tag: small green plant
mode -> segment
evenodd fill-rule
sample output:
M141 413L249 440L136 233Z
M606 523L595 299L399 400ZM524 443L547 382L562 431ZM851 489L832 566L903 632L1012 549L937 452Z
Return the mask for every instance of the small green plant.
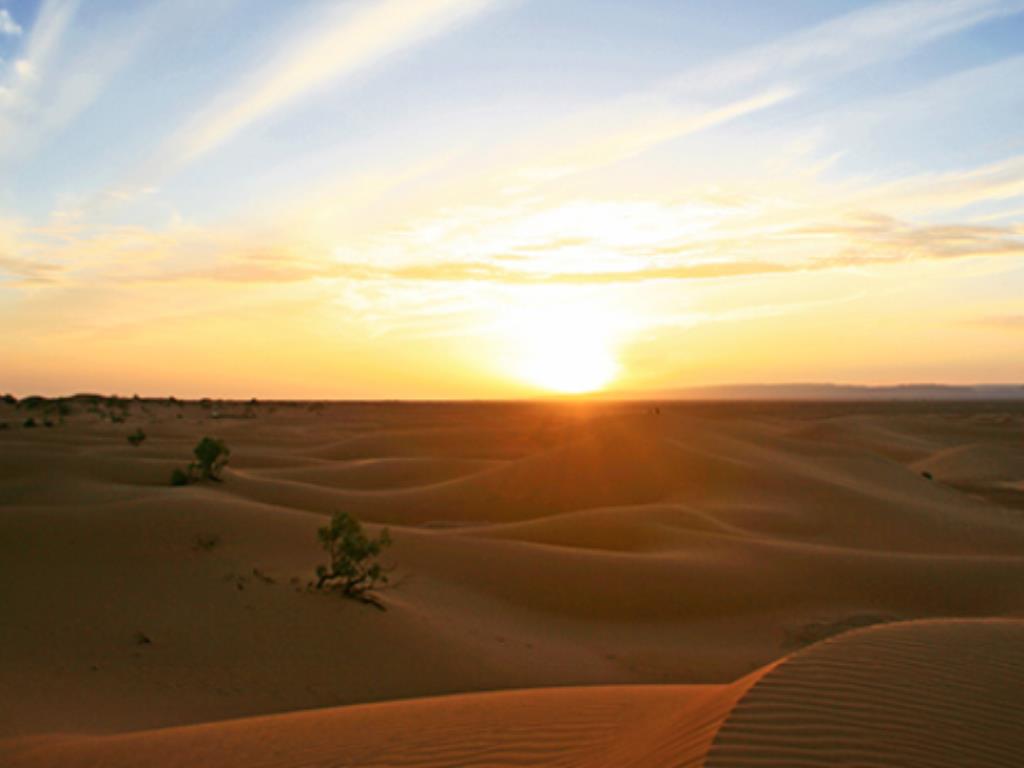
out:
M335 512L329 525L318 529L319 541L330 557L329 565L319 565L316 570L317 577L316 588L323 589L327 586L338 589L344 596L383 607L379 602L368 594L379 584L387 583L387 576L377 559L384 548L391 545L391 536L386 527L376 539L367 536L360 521L346 512Z
M34 428L38 425L35 419L30 417L23 422L23 428Z
M128 434L127 439L132 446L137 447L143 443L147 436L141 428L137 428L135 432Z
M206 436L198 443L193 452L196 458L186 469L176 468L172 474L171 483L177 486L184 485L201 480L221 481L220 473L227 464L230 456L230 450L223 440Z
M208 437L204 437L194 449L196 460L192 466L199 474L201 479L219 481L221 471L228 462L230 455L230 450L223 440Z

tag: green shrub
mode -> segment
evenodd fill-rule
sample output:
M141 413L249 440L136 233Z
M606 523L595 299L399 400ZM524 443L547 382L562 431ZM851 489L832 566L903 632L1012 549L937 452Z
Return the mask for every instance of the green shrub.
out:
M186 469L176 468L172 474L171 484L179 486L202 480L220 481L220 473L229 460L230 450L223 440L213 438L206 436L198 443L193 452L197 460L190 463Z
M135 432L129 434L127 437L128 442L133 446L138 447L146 438L146 434L141 428L137 428Z
M315 588L320 589L329 586L339 589L344 596L383 606L366 594L378 584L387 583L387 576L377 559L383 549L391 545L391 536L386 527L376 539L367 536L360 521L346 512L336 512L332 517L329 525L318 529L318 539L330 558L330 564L317 566L316 572L318 579Z
M223 440L208 437L204 437L197 445L194 450L196 460L192 466L202 479L219 481L221 471L228 462L230 455L230 450Z
M34 428L38 425L35 419L30 417L23 422L23 428Z

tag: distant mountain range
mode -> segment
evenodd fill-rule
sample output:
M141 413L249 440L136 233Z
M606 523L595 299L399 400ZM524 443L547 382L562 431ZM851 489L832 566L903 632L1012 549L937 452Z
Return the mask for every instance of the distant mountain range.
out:
M788 384L759 384L695 387L656 391L610 394L619 397L635 397L639 399L688 400L784 400L807 401L832 400L861 401L908 400L1024 400L1024 384L943 385L939 384L906 384L890 386L873 386L809 383Z

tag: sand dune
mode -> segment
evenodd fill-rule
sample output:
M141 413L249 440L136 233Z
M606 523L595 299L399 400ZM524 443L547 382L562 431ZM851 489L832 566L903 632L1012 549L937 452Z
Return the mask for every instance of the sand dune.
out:
M732 684L588 687L474 694L337 708L111 736L50 736L0 742L0 752L11 767L68 766L186 766L208 764L270 768L301 766L681 766L685 767L882 765L935 766L1016 766L1024 749L1024 620L935 620L899 623L848 632L770 664Z
M974 484L988 481L1020 478L1024 473L1024 444L1018 443L1014 444L996 443L976 443L940 450L917 462L915 466L932 473L935 478L948 482Z
M782 730L749 705L815 654L840 653L844 639L799 649L852 626L929 617L1001 617L1007 620L965 624L1006 668L1020 668L1005 639L1024 610L1024 475L1016 460L1024 417L1012 404L903 406L665 405L657 416L644 404L475 404L215 405L132 403L122 424L80 408L54 428L22 429L25 413L0 404L0 419L16 426L0 432L0 730L2 764L116 764L125 749L203 756L229 742L239 765L288 765L288 755L307 754L306 764L387 764L378 735L412 763L617 765L699 764L705 754L738 766L753 735L801 727L773 695L766 698ZM393 531L393 584L381 593L385 612L304 589L322 555L314 536L325 515L342 508ZM946 682L973 707L1017 705L958 660L958 623L920 644L948 656ZM234 452L223 482L171 488L168 477L206 433L225 438ZM902 664L918 688L928 682L894 650L885 675L896 681ZM975 727L994 744L990 765L1000 765L1005 734ZM834 692L814 694L845 709L845 683L835 682ZM740 741L726 740L748 711L754 719ZM881 685L876 697L903 706L902 692ZM148 437L137 449L125 437L138 426ZM938 712L911 710L907 717L930 723ZM822 675L855 673L829 660ZM739 689L757 683L728 719ZM903 632L927 633L931 624L910 623ZM326 729L353 750L342 755ZM843 637L876 637L867 628Z
M745 689L745 685L728 686L625 686L500 692L347 707L108 737L51 737L27 740L6 747L5 764L13 766L187 766L207 764L277 768L297 766L528 766L699 765L719 721Z
M953 621L911 622L851 632L798 653L761 678L733 708L717 732L704 765L710 768L761 766L903 765L910 766L1019 766L1024 747L1024 621Z

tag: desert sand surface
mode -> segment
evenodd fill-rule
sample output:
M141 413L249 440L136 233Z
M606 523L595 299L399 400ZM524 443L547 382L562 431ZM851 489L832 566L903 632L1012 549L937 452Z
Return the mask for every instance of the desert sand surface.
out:
M64 416L0 403L0 625L0 762L4 765L694 765L1018 765L1024 709L1024 405L1013 403L194 403L128 399L115 404L78 399ZM306 588L323 557L315 531L337 509L392 531L391 584L378 593L386 611ZM169 478L204 434L225 439L233 451L223 482L171 487ZM125 438L138 427L147 437L137 448Z

